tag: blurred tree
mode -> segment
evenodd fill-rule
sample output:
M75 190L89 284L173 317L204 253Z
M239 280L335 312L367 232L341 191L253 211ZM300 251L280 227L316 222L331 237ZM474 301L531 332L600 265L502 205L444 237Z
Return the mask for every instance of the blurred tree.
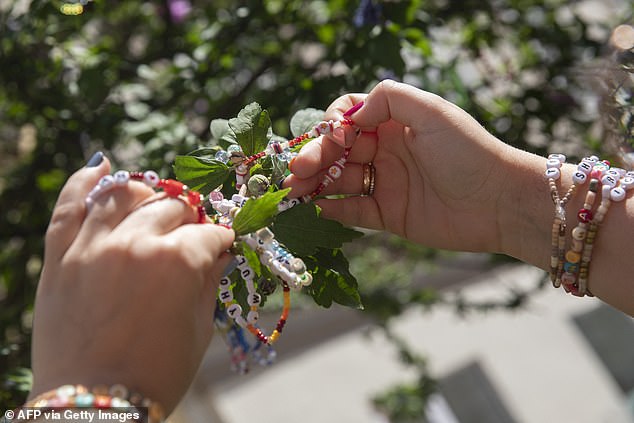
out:
M0 408L12 408L23 401L28 381L30 325L34 292L42 262L43 236L56 197L65 179L97 149L106 150L116 164L128 169L153 168L167 176L175 154L183 154L208 141L210 119L232 117L248 102L257 101L271 113L276 134L288 135L288 118L298 109L309 107L324 108L343 92L367 91L379 80L392 77L437 93L465 108L497 136L514 145L544 154L550 147L577 157L589 148L600 149L601 132L593 124L594 96L575 76L598 56L612 26L633 13L630 2L614 0L609 8L599 2L552 0L496 0L457 2L435 0L346 2L342 0L191 1L187 0L143 1L89 1L78 16L62 14L63 2L52 0L0 1L0 240ZM379 278L364 294L368 300L377 295L390 304ZM392 310L378 309L382 322L399 313L405 305L397 302ZM420 303L434 303L435 293L418 293ZM426 251L419 261L435 255ZM360 262L370 259L359 253Z

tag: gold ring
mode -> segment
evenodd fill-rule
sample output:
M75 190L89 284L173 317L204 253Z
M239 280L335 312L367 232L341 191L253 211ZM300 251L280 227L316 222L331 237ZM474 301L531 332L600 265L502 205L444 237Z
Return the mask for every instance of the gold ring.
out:
M366 196L370 196L374 194L375 188L375 182L376 170L372 162L363 164L363 182L362 195Z

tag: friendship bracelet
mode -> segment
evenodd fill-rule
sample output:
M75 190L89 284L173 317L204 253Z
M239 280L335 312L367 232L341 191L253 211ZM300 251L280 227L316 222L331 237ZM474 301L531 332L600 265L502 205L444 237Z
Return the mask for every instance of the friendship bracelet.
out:
M275 240L273 232L266 227L237 239L256 252L259 261L268 268L275 279L283 286L283 309L274 330L267 336L258 325L259 309L263 297L256 291L255 272L243 254L236 255L238 272L247 290L247 302L249 309L243 316L243 309L234 296L233 291L234 283L229 274L221 279L218 290L219 307L217 307L214 319L229 346L233 367L242 374L248 370L247 356L250 351L260 364L270 364L275 357L275 352L270 348L279 338L285 326L290 310L290 291L311 285L313 279L302 260L293 256ZM168 197L180 199L197 211L199 223L211 222L232 229L234 219L250 198L264 195L269 189L270 182L279 183L259 174L251 175L249 170L257 161L268 157L283 163L288 169L288 164L297 153L291 150L311 138L331 134L342 127L355 125L347 114L341 121L321 121L310 130L289 141L271 140L263 151L249 156L245 156L239 144L232 144L227 149L216 152L215 159L233 167L237 192L227 199L219 189L210 192L208 201L211 206L211 216L207 215L200 194L178 181L170 179L162 179L154 171L138 172L121 171L103 177L87 196L85 202L89 212L98 198L118 186L124 186L131 180L140 181L155 189L164 191ZM350 153L350 148L345 148L341 157L329 166L316 188L311 192L299 198L282 200L278 205L278 212L282 212L302 203L309 203L322 193L324 189L342 176ZM376 171L373 165L366 165L364 171L363 195L372 195L374 191ZM256 345L252 349L244 338L243 330L251 333L256 338Z
M561 177L561 173L560 169L567 159L563 154L550 154L547 161L545 176L548 180L552 200L555 206L555 215L551 235L551 253L550 278L553 286L557 288L561 285L561 276L563 271L565 248L565 236L567 227L565 209L567 203L575 192L578 186L584 184L587 179L586 166L582 167L582 170L578 169L573 175L573 183L569 188L563 198L560 198L556 182Z
M561 155L551 155L548 159L545 175L548 180L552 199L555 206L555 215L551 236L551 252L550 277L555 287L563 286L566 291L577 296L592 295L588 288L588 275L594 241L599 227L606 215L611 201L622 201L626 196L626 191L634 186L634 172L627 172L623 169L611 168L609 162L600 160L595 156L584 158L579 164L573 176L573 184L564 197L560 200L555 181L561 176L559 170L566 158ZM586 179L590 179L589 187L582 207L577 214L578 223L571 233L572 238L570 248L563 254L565 247L565 236L566 228L564 207L573 194L577 186L585 183ZM599 193L601 193L601 203L593 214L593 206Z
M202 196L198 192L191 190L184 184L176 180L170 179L161 179L157 173L151 170L143 172L130 172L123 170L119 170L113 175L106 175L100 178L96 186L87 195L85 202L88 212L92 208L97 198L115 188L127 185L131 179L142 182L151 188L162 189L169 197L178 198L185 201L185 203L196 210L198 218L198 223L205 223L207 219L205 211L202 202Z
M127 419L137 422L160 423L165 420L165 413L161 405L135 392L131 392L123 384L116 384L109 387L104 385L95 386L91 391L85 385L64 385L58 388L44 393L27 402L23 407L31 407L47 409L52 409L64 407L76 408L114 409L127 408L131 409Z

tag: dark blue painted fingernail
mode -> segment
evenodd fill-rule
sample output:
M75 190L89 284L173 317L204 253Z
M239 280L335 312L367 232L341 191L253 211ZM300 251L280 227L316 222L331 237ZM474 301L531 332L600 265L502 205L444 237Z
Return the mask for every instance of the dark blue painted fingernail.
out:
M86 167L97 167L103 160L104 156L103 152L99 151L95 153L94 153L92 157L87 161Z
M231 260L231 261L226 267L223 272L223 276L227 276L231 274L235 269L237 266L238 262L235 258Z

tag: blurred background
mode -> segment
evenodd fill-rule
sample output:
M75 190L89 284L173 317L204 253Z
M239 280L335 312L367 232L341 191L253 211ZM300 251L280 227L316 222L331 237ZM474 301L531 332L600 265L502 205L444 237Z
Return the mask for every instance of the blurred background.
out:
M104 150L118 167L132 170L152 168L169 177L173 158L208 143L211 119L233 117L245 104L256 101L269 111L277 134L289 136L288 121L295 111L308 107L323 108L345 92L366 92L382 79L395 79L434 92L461 106L504 142L541 154L560 151L575 159L592 152L631 168L634 123L632 101L634 58L628 27L613 35L618 25L632 24L634 7L630 0L486 0L453 2L449 0L326 0L298 1L98 0L92 1L0 0L0 410L21 405L30 387L29 350L33 297L42 263L43 237L54 201L66 178L97 150ZM592 299L575 299L547 287L543 273L504 257L430 250L383 234L370 233L345 251L360 287L365 310L321 309L302 297L296 301L279 350L279 363L264 369L255 368L245 377L231 373L223 341L216 337L187 397L170 420L174 422L427 422L431 423L512 422L630 422L634 421L634 321Z

